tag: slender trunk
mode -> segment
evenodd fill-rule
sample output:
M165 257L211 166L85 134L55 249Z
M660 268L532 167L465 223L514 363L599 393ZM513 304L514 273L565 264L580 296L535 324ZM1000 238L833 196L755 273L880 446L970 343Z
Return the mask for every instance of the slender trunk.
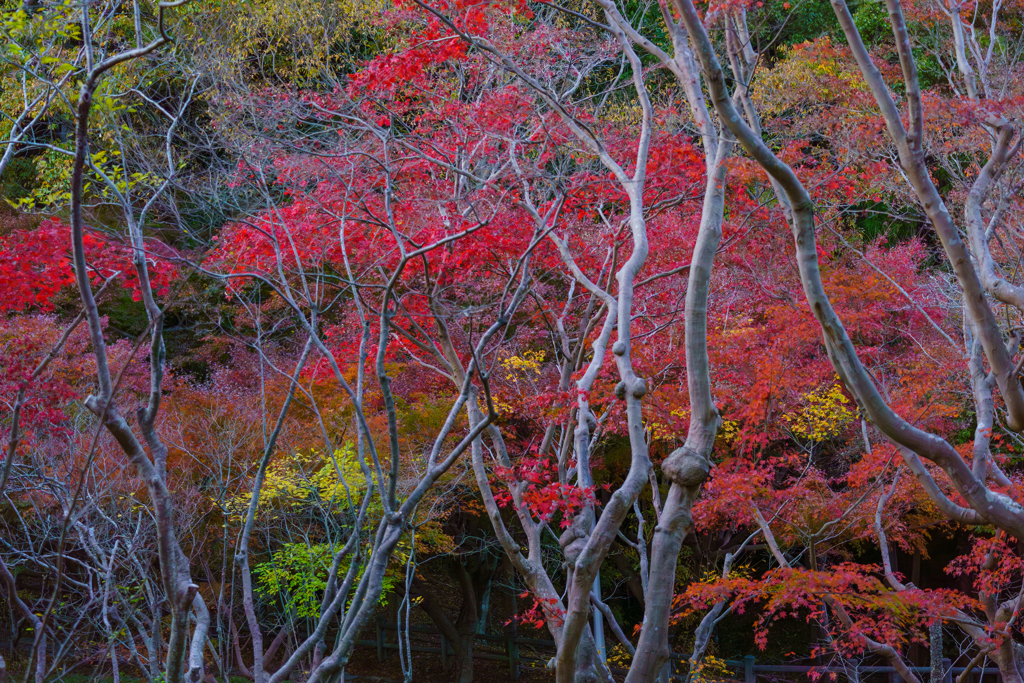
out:
M461 634L456 625L451 622L441 605L430 591L422 580L414 577L411 589L416 596L420 598L419 606L430 619L441 634L455 651L457 655L456 661L460 661L457 656L460 651ZM400 592L404 592L404 585L400 581L396 587ZM449 661L447 669L449 671L455 662Z
M528 517L523 520L528 533L528 550L523 548L512 538L504 524L500 510L494 498L484 461L482 439L476 439L472 446L472 464L488 516L512 566L519 571L531 593L541 604L548 628L558 648L563 641L564 614L562 601L559 593L540 562L542 550L540 539L540 527L531 524ZM598 664L590 628L586 626L580 640L579 654L575 659L573 680L582 683L612 683L607 668ZM467 402L470 426L474 428L483 418L476 403L474 390L473 400ZM516 599L512 594L512 611L516 613Z
M200 683L206 679L204 667L203 653L207 643L210 624L210 614L203 598L197 593L192 606L196 620L196 625L193 631L188 661L188 670L187 679L189 683Z
M240 634L236 626L233 616L229 614L228 618L232 639L232 647L238 670L241 676L253 680L254 676L245 664L240 645Z
M723 162L731 150L731 143L721 142L718 149L718 161L706 185L701 224L691 264L685 308L687 379L692 405L689 431L684 446L671 454L662 465L662 470L672 482L656 526L652 544L644 621L635 656L626 683L649 681L668 663L670 655L668 640L669 619L674 595L677 562L682 543L692 526L691 507L710 469L710 457L720 419L710 391L710 369L707 345L707 308L713 260L721 238L726 168Z
M625 554L621 552L610 553L610 557L619 573L625 577L626 586L630 594L642 607L645 606L643 585L641 579ZM642 543L642 538L637 540Z
M705 615L694 634L694 647L688 662L689 666L688 682L693 681L699 665L703 659L717 621L726 609L726 604L723 600L714 605Z
M472 683L474 679L473 662L473 654L475 642L475 632L468 632L464 630L459 632L461 637L458 646L459 675L458 679L459 683Z
M267 649L264 654L264 663L270 662L280 648L286 641L290 631L288 624L284 624Z
M104 627L107 632L109 656L111 663L113 683L120 683L119 663L117 653L117 638L111 624L108 608L115 556L117 551L119 542L115 542L114 547L110 554L107 570L104 581L104 589L102 601L102 619Z
M242 604L250 634L253 657L252 675L255 683L264 683L265 676L263 650L262 635L255 609L250 571L248 561L248 548L242 550L236 555L242 580L242 587L243 593ZM253 495L258 498L258 492Z
M473 650L475 642L478 613L476 595L473 578L462 562L456 560L455 565L462 596L462 603L457 624L459 638L457 645L459 675L458 679L459 683L473 683Z
M163 641L162 637L160 609L158 605L154 610L154 617L150 624L150 628L146 640L149 657L149 664L150 678L154 681L158 679L160 675L160 668L161 652L163 648Z
M677 559L688 528L691 524L689 511L694 498L685 487L673 484L666 498L661 519L655 530L652 547L645 616L636 653L627 676L627 683L638 683L652 680L669 659L670 653L668 642L668 622L673 601Z
M287 415L294 398L298 383L298 379L313 348L313 335L309 334L291 377L288 392L278 414L274 429L269 436L265 445L254 482L236 555L236 561L241 575L243 592L242 603L252 639L253 661L252 671L255 683L265 683L266 677L262 633L256 616L249 560L249 543L254 526L262 489L270 459L273 455Z
M943 634L941 621L937 620L929 626L930 672L930 683L942 683L944 678L943 663Z
M600 610L594 610L592 613L592 629L595 641L595 646L601 661L607 662L607 652L605 643L604 622L604 616ZM595 578L592 591L592 596L599 603L601 602L600 579L600 573Z
M493 578L489 576L487 580L480 606L480 612L476 629L476 633L481 634L485 634L486 632L489 609L493 583Z

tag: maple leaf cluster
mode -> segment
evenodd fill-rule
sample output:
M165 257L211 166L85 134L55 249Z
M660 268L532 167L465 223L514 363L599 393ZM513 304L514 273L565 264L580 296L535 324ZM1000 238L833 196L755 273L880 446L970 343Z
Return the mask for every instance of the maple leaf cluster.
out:
M52 311L55 305L54 300L61 291L75 282L69 246L70 227L54 219L47 219L35 228L16 230L0 238L0 249L5 256L0 265L0 313L29 310ZM113 277L123 288L131 290L135 301L141 300L138 277L134 261L134 250L131 246L96 232L86 232L83 241L90 279L95 285ZM146 249L151 284L158 296L166 296L176 275L176 268L168 259L173 253L154 244L147 244Z

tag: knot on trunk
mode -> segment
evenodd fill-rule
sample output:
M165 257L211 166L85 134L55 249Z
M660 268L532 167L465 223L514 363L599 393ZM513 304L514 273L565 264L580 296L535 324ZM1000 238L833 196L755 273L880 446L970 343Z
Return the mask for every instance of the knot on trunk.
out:
M620 381L615 387L614 392L617 398L623 400L626 398L627 392L637 399L643 398L647 392L647 388L646 381L642 378L634 376L626 380Z
M559 543L563 550L568 566L574 566L579 556L586 545L588 534L574 522L559 538Z
M598 423L592 412L588 409L584 418L580 422L574 430L575 437L580 438L589 438L596 428Z
M663 463L661 467L663 472L673 483L685 488L695 488L705 481L709 473L709 464L707 460L692 450L684 446L673 451Z

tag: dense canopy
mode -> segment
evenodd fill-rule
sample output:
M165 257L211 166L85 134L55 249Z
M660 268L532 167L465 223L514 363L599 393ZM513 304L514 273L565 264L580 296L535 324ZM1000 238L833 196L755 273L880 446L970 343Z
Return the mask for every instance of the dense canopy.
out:
M804 666L811 679L883 666L909 683L988 666L1009 683L1024 683L1024 268L1024 62L1024 6L1017 0L595 0L585 3L478 0L131 0L3 2L0 6L0 564L0 680L174 683L334 683L367 675L465 683L495 677L493 641L536 648L523 679L589 683L735 680L737 659ZM379 662L386 641L399 658Z

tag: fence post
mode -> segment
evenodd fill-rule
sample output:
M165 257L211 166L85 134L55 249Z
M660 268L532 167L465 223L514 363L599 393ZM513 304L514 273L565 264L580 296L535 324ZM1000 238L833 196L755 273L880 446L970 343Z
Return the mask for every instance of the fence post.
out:
M859 664L855 664L850 670L848 677L850 683L860 683L860 677Z
M441 641L440 642L442 666L444 671L448 671L446 639L442 632L440 636Z
M515 638L507 635L505 640L509 666L509 678L513 681L517 680L519 676L518 663L519 658L518 653L518 647Z
M744 683L756 683L756 678L754 670L755 658L753 655L749 655L744 658L743 662L744 668Z
M378 662L384 662L383 633L382 622L378 619L376 622L376 641Z
M952 668L952 661L948 658L943 658L942 663L944 673L943 678L943 683L953 683Z

